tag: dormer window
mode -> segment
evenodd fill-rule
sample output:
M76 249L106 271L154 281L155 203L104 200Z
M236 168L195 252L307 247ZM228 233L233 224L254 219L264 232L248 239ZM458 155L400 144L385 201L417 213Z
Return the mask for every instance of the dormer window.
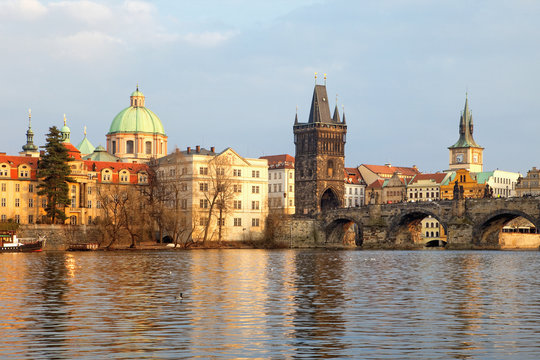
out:
M122 170L119 175L120 179L120 182L125 183L129 182L129 172L126 170Z
M22 165L19 170L19 177L22 178L28 178L30 174L30 168L26 165Z
M6 164L2 164L0 167L0 176L5 177L7 177L9 173L9 168Z
M112 173L111 170L107 169L104 169L102 173L102 181L105 182L110 182L111 180Z
M144 172L142 172L138 174L138 183L145 184L148 182L148 175Z

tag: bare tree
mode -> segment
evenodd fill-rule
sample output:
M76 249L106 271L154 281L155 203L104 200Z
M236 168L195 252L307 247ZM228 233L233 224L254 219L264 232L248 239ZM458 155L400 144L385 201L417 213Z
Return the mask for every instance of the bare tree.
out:
M106 247L108 249L119 240L122 230L125 226L124 208L129 198L120 190L122 185L114 184L100 184L97 188L97 196L98 202L97 206L101 208L99 219L96 224L101 227L103 233L107 235L109 241Z
M231 201L234 195L234 185L231 160L224 156L217 156L208 162L208 175L205 182L203 180L201 189L204 197L201 201L201 208L208 210L201 212L207 216L204 223L203 244L206 245L208 240L209 232L212 222L212 217L217 217L218 239L220 242L222 238L222 229L224 225L225 217L231 206ZM217 216L213 211L218 210Z

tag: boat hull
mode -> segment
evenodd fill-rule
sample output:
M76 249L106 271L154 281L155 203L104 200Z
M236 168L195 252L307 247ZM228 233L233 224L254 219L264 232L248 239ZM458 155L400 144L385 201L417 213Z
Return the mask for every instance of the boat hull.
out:
M9 252L33 252L42 251L43 247L43 243L42 239L32 243L20 244L16 246L4 246L0 247L0 253Z

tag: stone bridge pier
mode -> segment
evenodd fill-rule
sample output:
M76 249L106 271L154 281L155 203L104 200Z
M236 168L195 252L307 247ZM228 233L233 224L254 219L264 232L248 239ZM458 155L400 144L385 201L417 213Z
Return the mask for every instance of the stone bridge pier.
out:
M473 199L433 201L429 202L413 202L378 205L369 205L362 207L330 210L311 218L295 217L289 228L288 238L292 246L354 247L361 246L368 248L399 248L422 247L421 234L421 220L429 216L437 220L444 230L449 248L497 248L501 243L501 232L504 225L517 217L522 217L530 221L536 228L540 230L540 198L523 198Z

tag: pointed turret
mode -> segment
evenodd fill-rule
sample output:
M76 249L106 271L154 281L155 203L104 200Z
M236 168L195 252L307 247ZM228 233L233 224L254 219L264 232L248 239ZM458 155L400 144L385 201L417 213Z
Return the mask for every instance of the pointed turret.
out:
M80 151L82 156L85 156L94 152L95 148L87 138L86 129L86 125L84 128L84 137L82 141L76 146L79 151Z
M61 135L61 142L71 143L70 142L70 129L67 125L67 121L65 113L64 115L64 125L61 129L60 131Z
M334 113L332 119L334 122L339 123L341 122L338 109L337 102L335 108Z
M298 123L298 105L296 108L295 120L294 124L297 125Z
M343 119L342 123L345 124L346 124L345 113L344 109L344 105L342 105L342 113Z
M33 142L33 138L34 134L31 128L31 109L29 109L28 116L29 116L29 120L28 129L26 133L27 141L25 145L21 148L25 151L22 152L37 152L38 148Z
M474 140L473 135L473 123L472 114L469 108L468 101L468 97L466 96L465 106L461 116L460 121L459 132L460 136L457 142L449 148L463 148L474 147L481 148Z

